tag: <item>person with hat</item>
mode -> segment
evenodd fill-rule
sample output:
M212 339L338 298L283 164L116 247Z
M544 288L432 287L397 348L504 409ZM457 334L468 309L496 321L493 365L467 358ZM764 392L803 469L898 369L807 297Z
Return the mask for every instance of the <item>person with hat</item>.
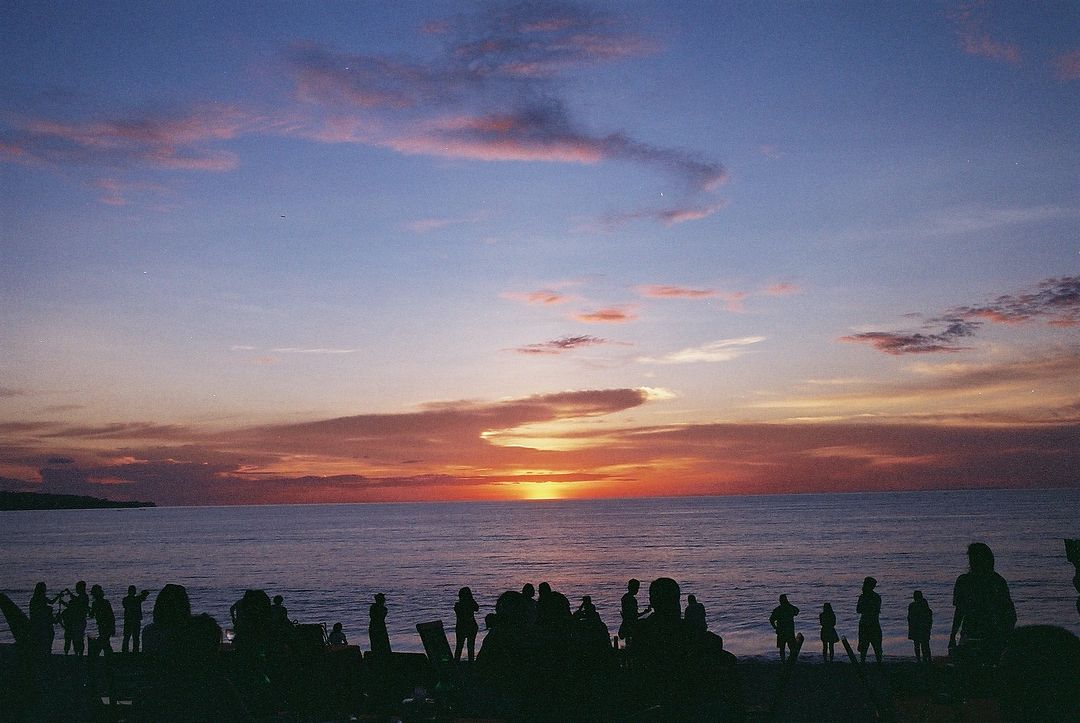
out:
M865 663L866 655L869 648L873 647L877 665L882 663L882 632L880 624L881 598L874 590L877 584L877 580L869 575L863 580L862 593L858 599L856 611L860 616L858 630L858 648L860 655L860 662Z

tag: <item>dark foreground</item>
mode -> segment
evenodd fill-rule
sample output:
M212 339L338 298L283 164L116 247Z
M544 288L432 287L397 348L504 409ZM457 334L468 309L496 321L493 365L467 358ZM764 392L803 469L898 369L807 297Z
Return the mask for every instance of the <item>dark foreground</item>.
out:
M77 720L81 721L170 720L334 721L461 720L609 720L642 721L681 719L767 721L1005 721L991 670L984 680L963 681L959 672L943 659L931 665L891 660L882 665L854 665L846 661L823 664L811 655L790 666L760 659L737 663L734 694L690 710L641 699L634 672L622 658L602 676L562 697L539 695L513 709L479 689L473 668L467 664L434 665L422 654L396 653L378 659L352 646L333 648L263 671L267 677L254 677L235 652L222 652L214 670L202 670L193 686L176 692L157 678L149 655L114 653L108 661L53 655L28 674L21 666L14 646L0 646L0 721Z

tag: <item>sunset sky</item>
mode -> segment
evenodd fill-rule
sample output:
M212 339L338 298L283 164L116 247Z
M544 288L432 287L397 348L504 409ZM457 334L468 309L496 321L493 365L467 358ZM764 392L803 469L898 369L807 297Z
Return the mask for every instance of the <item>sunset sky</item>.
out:
M0 488L196 504L768 493L1080 485L1080 3L374 2L62 3L16 0L0 9Z

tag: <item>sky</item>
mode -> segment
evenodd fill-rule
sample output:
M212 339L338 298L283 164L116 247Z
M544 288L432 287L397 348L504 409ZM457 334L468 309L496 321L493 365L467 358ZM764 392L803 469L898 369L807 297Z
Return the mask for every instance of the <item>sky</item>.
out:
M15 0L0 11L0 488L147 500L167 505L560 498L1076 486L1080 479L1080 10L1076 3L640 2L131 2L67 3Z

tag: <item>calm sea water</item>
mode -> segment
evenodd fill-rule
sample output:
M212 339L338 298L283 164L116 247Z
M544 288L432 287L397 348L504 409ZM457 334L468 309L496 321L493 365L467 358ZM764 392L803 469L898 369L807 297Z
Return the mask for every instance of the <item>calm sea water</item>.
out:
M0 513L0 588L25 608L36 581L45 580L53 593L82 579L102 585L117 611L129 583L155 591L169 581L187 586L196 612L208 612L227 627L229 606L249 587L283 595L291 617L302 622L342 622L351 642L367 647L367 607L376 591L387 594L391 643L396 650L422 651L415 623L441 617L451 629L457 588L470 585L481 606L480 621L501 591L547 580L575 604L588 593L613 632L618 628L619 599L630 576L644 581L639 601L644 608L648 580L671 575L706 605L710 626L736 655L771 655L773 640L767 619L781 592L803 611L797 621L811 652L818 651L817 612L829 600L838 615L838 631L854 640L858 623L854 608L864 575L879 579L886 655L912 655L906 636L906 608L914 588L922 589L935 612L935 650L943 653L952 615L951 584L966 565L966 543L985 540L995 551L998 571L1009 581L1021 623L1055 623L1080 632L1063 537L1080 537L1080 489L1025 491L985 491L485 503L280 506L24 512ZM10 641L10 633L0 622L0 639ZM148 619L153 597L144 606Z

